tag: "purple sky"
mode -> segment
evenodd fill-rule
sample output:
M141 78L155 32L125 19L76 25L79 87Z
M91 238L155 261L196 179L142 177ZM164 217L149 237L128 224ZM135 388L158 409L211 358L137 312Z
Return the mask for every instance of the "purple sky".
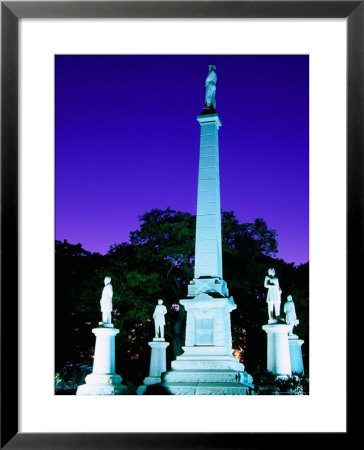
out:
M111 245L129 240L129 232L139 227L138 216L153 208L167 208L196 213L200 126L196 119L204 105L204 82L211 62L217 66L217 111L222 122L219 133L221 198L221 210L234 211L241 222L250 222L261 216L278 234L278 257L296 264L308 262L309 192L309 56L235 56L128 56L116 55L98 56L56 55L56 239L82 244L86 250L106 253Z

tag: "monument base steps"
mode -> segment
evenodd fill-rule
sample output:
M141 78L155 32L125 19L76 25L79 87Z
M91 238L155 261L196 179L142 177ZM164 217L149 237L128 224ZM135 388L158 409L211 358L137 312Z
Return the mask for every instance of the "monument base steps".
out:
M173 395L250 395L250 387L236 382L234 383L223 382L213 383L196 382L184 383L180 382L176 383L167 382L169 383L163 383L156 385L148 386L146 394Z
M162 381L164 383L191 383L242 383L250 383L249 375L245 372L238 372L231 370L211 370L207 371L201 370L196 370L174 371L173 370L163 374Z
M161 383L152 385L147 387L145 393L151 395L155 394L166 395L249 395L250 391L253 386L253 382L252 378L247 372L228 369L187 369L185 370L173 370L163 373Z

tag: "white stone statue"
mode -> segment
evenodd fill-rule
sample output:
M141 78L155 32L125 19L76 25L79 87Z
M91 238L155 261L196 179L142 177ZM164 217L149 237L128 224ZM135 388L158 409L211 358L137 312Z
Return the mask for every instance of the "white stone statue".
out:
M165 314L168 312L164 304L163 306L163 300L159 299L158 301L158 305L157 305L153 314L153 317L155 325L155 338L159 338L159 334L161 339L164 339L164 332L165 318Z
M275 271L273 267L268 270L268 276L265 277L264 283L264 287L268 289L267 295L267 299L269 320L273 320L273 310L274 308L276 318L280 318L281 293L282 292L279 286L279 282L277 277L275 275Z
M293 327L299 324L299 322L297 318L295 310L295 306L293 302L292 295L288 295L287 297L287 301L284 305L284 313L286 314L286 318L285 319L287 324L291 326L290 330L288 334L292 336L293 334Z
M216 110L216 86L217 78L216 69L215 65L209 65L209 70L205 83L206 90L205 97L205 107L209 107L212 105Z
M112 299L113 295L113 291L111 283L111 278L107 275L104 280L105 287L103 288L102 295L100 302L102 314L102 322L106 324L111 324Z

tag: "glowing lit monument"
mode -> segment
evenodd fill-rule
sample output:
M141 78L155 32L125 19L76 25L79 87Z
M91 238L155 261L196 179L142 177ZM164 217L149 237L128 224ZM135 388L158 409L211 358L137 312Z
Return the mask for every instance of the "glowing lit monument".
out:
M268 320L268 324L262 327L267 334L267 369L278 376L288 376L292 374L291 365L289 343L288 338L288 334L292 332L293 327L285 322L280 316L281 298L282 291L279 286L278 278L276 277L274 268L270 268L264 282L264 286L267 290ZM275 318L273 317L275 312Z
M150 371L149 376L144 379L143 385L139 386L136 392L140 395L145 393L148 386L161 383L161 374L166 371L166 349L169 345L169 343L165 341L164 337L165 315L167 313L167 309L163 304L163 300L159 299L154 312L153 316L155 327L155 336L152 342L147 343L151 348Z
M92 330L96 337L95 353L92 373L85 377L86 383L78 387L76 394L79 395L122 395L127 393L127 387L121 384L122 380L121 376L115 373L115 337L120 331L114 327L111 322L112 300L113 292L110 277L105 277L102 295L100 302L102 315L102 322L99 322L99 327Z
M215 65L210 65L206 80L205 107L197 119L201 127L197 209L194 277L188 288L188 298L180 301L187 313L185 346L183 348L184 353L171 363L171 370L162 375L162 386L171 394L191 395L208 394L232 394L245 395L249 393L249 388L252 378L244 370L244 365L232 356L232 346L230 314L237 306L229 295L227 284L223 279L222 266L219 163L218 131L222 124L216 110L216 86L217 78Z
M293 301L292 295L288 295L286 303L284 305L285 319L286 323L290 326L290 330L288 333L288 339L290 356L291 366L292 373L303 374L304 372L302 353L302 344L305 342L293 333L294 326L298 325L299 321L297 318L295 308Z

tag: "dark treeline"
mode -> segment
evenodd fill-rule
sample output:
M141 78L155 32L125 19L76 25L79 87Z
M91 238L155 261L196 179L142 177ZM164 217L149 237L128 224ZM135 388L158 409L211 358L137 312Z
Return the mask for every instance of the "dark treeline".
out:
M56 355L55 368L58 373L68 363L75 364L82 363L92 365L95 337L91 331L101 319L100 300L105 275L112 277L113 292L113 323L120 331L116 338L116 371L128 382L137 387L149 373L150 351L148 343L155 336L152 315L158 299L163 299L168 311L166 316L165 339L171 343L167 350L168 363L182 353L185 329L185 312L179 301L187 296L187 286L193 277L195 234L195 215L178 211L153 209L140 217L140 229L130 233L130 242L112 246L106 255L88 252L80 244L74 245L67 242L56 241L56 267L55 282L56 304ZM269 230L263 219L257 219L252 223L240 223L232 212L223 212L222 217L223 259L223 276L238 308L231 313L233 347L249 373L253 374L257 369L266 367L266 335L262 328L267 322L266 290L263 285L268 268L274 266L282 291L282 308L288 294L292 294L300 324L294 330L304 340L303 355L306 374L308 374L308 357L309 335L308 325L309 309L309 263L297 267L274 257L277 251L276 231Z

